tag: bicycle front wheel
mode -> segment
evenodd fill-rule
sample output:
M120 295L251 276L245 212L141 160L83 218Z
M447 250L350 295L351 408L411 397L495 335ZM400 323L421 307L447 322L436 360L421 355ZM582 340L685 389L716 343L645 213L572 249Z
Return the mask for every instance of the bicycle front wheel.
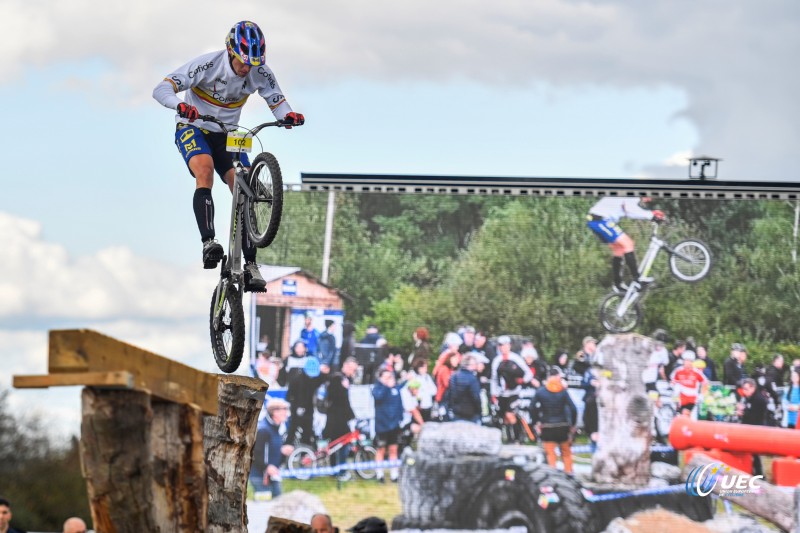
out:
M218 298L216 288L212 298L210 314L210 327L211 343L217 365L223 372L231 373L237 370L242 360L245 340L245 330L243 306L240 293L232 284L222 285L225 292L222 298ZM216 315L219 319L216 328L214 324Z
M602 302L600 308L600 320L603 327L610 333L623 333L630 332L638 326L642 318L642 310L638 302L631 305L621 314L618 313L621 304L626 295L610 294Z
M712 263L712 258L711 253L707 245L700 241L696 240L686 240L678 243L673 249L669 259L669 266L672 273L677 279L686 282L696 282L702 279L709 273Z
M300 445L296 447L289 456L287 460L287 465L290 470L294 470L310 468L316 466L316 454L310 447ZM295 474L296 479L306 480L310 479L311 475L307 473L303 474Z
M277 159L271 154L266 152L260 154L254 159L250 168L249 179L249 185L255 196L246 198L245 205L245 224L248 236L256 247L265 247L270 245L276 237L279 227L282 213L283 187L281 172Z

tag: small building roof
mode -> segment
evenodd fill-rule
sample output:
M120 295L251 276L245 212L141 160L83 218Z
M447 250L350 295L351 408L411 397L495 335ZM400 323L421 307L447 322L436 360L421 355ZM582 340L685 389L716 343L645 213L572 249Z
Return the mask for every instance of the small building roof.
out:
M302 270L298 267L281 266L265 265L259 265L259 269L263 277L267 283L297 272Z

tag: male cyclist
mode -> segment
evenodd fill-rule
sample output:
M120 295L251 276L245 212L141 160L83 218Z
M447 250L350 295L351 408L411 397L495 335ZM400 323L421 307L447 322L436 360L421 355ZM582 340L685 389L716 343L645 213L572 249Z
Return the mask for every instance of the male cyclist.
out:
M197 119L201 115L211 115L226 123L238 124L242 107L250 95L256 92L265 99L275 117L283 121L287 128L304 124L304 115L292 111L265 60L265 42L263 33L254 22L243 21L234 25L225 39L226 49L205 54L185 64L169 75L154 88L153 97L164 106L177 111L175 142L197 184L192 204L203 244L202 256L204 268L214 269L225 254L223 248L215 239L214 206L211 192L214 170L233 191L234 175L232 154L226 151L226 136L217 124ZM256 249L244 234L243 244L245 291L264 291L266 284L255 263ZM246 154L241 154L243 164L250 166ZM183 102L175 93L187 91Z
M646 204L652 200L648 197L640 198L610 197L604 197L591 208L587 217L587 225L598 237L601 241L608 244L612 252L612 275L614 291L620 293L627 290L627 286L623 283L622 276L623 259L634 281L640 284L652 283L653 278L640 277L635 252L635 242L616 224L620 219L625 217L633 219L650 220L663 220L664 212L657 210L649 210L640 206L639 202Z

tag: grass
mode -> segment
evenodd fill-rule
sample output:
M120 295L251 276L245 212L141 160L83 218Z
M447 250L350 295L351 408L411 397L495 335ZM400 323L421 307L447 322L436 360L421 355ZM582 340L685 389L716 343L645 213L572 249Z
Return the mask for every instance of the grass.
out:
M320 498L331 516L334 524L343 531L367 516L377 516L383 518L390 527L392 519L401 513L401 507L397 484L388 482L383 484L373 480L368 481L358 478L339 484L334 478L322 477L309 480L284 480L283 485L284 493L293 490L301 490L314 494Z

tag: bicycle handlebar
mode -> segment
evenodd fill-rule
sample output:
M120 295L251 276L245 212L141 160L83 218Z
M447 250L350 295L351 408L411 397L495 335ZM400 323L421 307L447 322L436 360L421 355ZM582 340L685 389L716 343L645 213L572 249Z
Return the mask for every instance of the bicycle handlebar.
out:
M234 129L238 127L238 125L226 123L210 115L199 115L197 120L201 120L214 123L220 126L224 132L232 131ZM266 127L281 127L294 126L294 124L290 124L280 120L276 120L276 121L264 123L252 128L245 128L250 134L255 135L262 129ZM229 130L228 126L234 126Z

